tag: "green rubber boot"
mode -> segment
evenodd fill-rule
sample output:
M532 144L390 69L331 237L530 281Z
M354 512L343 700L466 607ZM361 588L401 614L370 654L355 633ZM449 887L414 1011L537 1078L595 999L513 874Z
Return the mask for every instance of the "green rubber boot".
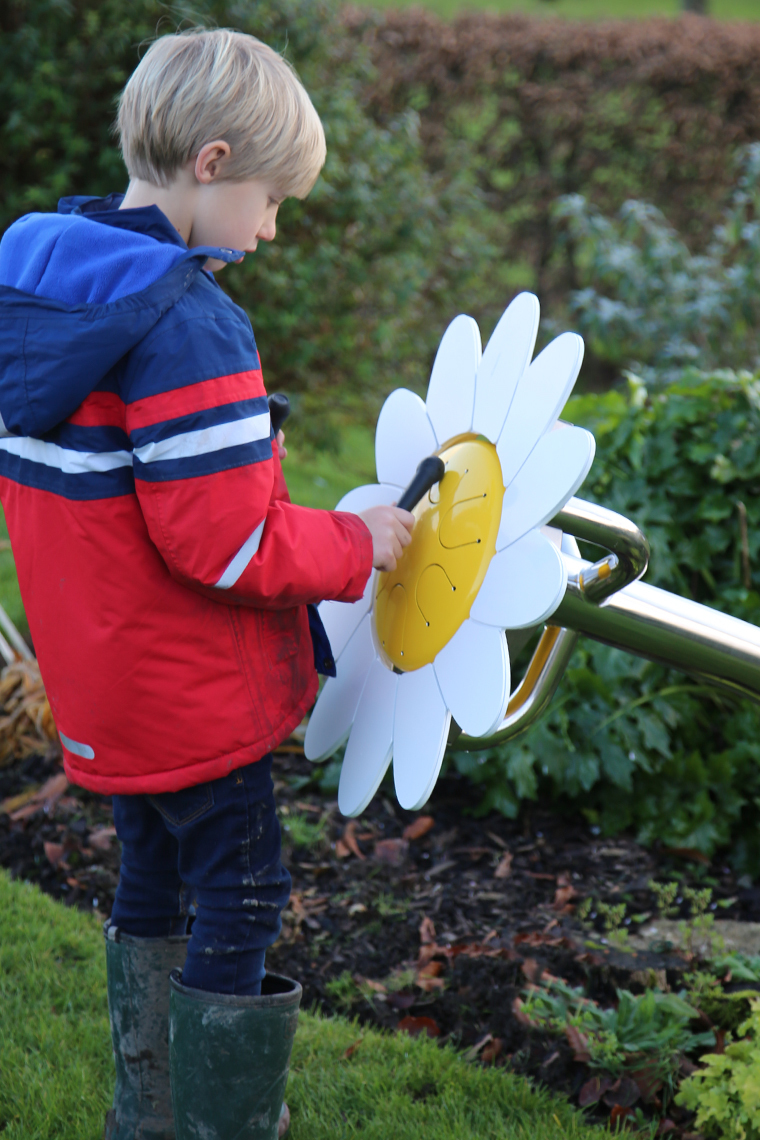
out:
M108 1003L116 1074L113 1108L106 1115L104 1140L175 1140L170 1085L168 1039L169 1007L169 976L173 968L184 966L189 937L141 938L125 935L114 925L105 923Z
M281 1131L281 1118L291 1050L296 1030L302 989L299 983L271 973L265 976L260 997L217 994L183 986L179 969L171 974L170 1021L169 1036L172 1096L177 1140L276 1140Z

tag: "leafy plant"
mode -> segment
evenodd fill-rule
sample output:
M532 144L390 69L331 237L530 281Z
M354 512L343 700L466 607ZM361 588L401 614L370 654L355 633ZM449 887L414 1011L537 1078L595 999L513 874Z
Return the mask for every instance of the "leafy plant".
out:
M587 998L581 988L573 988L561 979L550 978L525 993L520 1012L533 1023L555 1032L568 1035L578 1048L585 1049L591 1066L615 1077L628 1073L634 1075L646 1069L649 1085L653 1074L672 1093L681 1055L714 1046L715 1038L712 1032L695 1033L689 1026L699 1015L684 993L677 994L648 989L643 995L634 995L626 990L617 990L617 1007L605 1008ZM576 1030L581 1038L568 1033L568 1028Z
M717 367L756 367L760 361L757 331L760 321L760 143L744 148L739 157L738 179L722 219L704 253L694 254L658 209L642 201L626 201L615 220L603 216L581 195L568 196L557 203L556 216L566 223L569 239L573 243L580 277L590 283L572 295L570 309L597 355L628 367L633 361L648 381L673 379L686 364L707 369Z
M618 904L607 904L601 901L596 906L597 913L602 918L605 936L610 944L620 950L625 950L628 945L628 931L625 925L627 907L625 901Z
M314 848L325 842L327 823L327 817L323 816L315 823L303 812L289 812L283 819L282 827L287 839L296 847Z
M677 914L679 909L677 905L674 905L678 894L679 884L675 882L660 883L655 880L650 880L647 885L655 897L655 903L657 911L665 917L671 917Z
M484 753L454 754L454 764L483 790L481 811L498 810L514 818L523 801L549 797L557 806L583 810L589 822L607 835L630 827L641 842L695 848L709 855L722 847L737 870L760 873L760 713L757 706L664 667L584 639L577 649L547 716L516 742ZM652 389L631 374L626 390L576 397L568 405L566 417L594 431L598 453L582 494L633 519L650 539L652 555L647 582L722 610L758 626L760 618L760 373L722 371L703 372L687 367L676 380Z
M713 971L720 976L730 973L732 981L746 981L760 984L760 956L752 956L737 952L724 953L716 957L712 964Z
M352 1006L360 1000L361 992L350 971L345 970L338 977L328 980L325 985L325 990L329 997L339 1009L346 1013L350 1012Z
M378 913L383 918L401 918L405 917L409 909L409 902L405 899L396 898L391 894L387 894L382 892L374 899L374 906Z
M683 900L690 905L691 914L688 920L678 924L681 937L681 946L689 955L710 959L725 950L725 941L715 928L715 916L709 909L712 902L712 889L706 888L701 890L683 887Z
M704 1066L683 1082L676 1098L677 1103L696 1113L695 1126L706 1135L724 1140L758 1140L760 1136L760 1050L757 1045L760 1031L760 999L752 999L750 1016L739 1028L739 1033L744 1035L743 1039L727 1045L723 1054L709 1054L701 1059Z

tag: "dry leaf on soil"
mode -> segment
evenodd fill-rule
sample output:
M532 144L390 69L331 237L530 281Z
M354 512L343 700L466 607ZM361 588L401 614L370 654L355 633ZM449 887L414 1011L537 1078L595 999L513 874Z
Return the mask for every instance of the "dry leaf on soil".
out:
M405 860L407 856L409 847L409 840L401 838L392 838L380 840L376 843L374 849L374 858L380 862L390 866L400 866Z
M440 1036L440 1029L437 1023L432 1018L426 1017L416 1017L408 1015L399 1021L397 1028L400 1031L408 1033L412 1036L416 1036L424 1032L430 1037L433 1038Z
M588 1042L586 1037L574 1026L570 1025L566 1025L564 1031L567 1039L574 1053L574 1060L581 1063L588 1063L590 1060L590 1054L588 1050Z
M347 848L360 860L364 860L365 857L358 845L356 834L356 820L351 820L344 829L342 839Z
M402 837L409 841L416 840L424 836L434 827L435 823L434 818L427 815L417 817L403 830Z
M116 829L112 826L101 826L90 832L88 839L89 845L99 850L109 850L111 845L111 840L116 837Z

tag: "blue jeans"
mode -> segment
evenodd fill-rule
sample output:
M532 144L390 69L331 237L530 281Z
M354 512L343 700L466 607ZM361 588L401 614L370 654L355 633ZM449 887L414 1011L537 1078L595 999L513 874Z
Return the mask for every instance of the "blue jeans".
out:
M228 776L173 793L113 796L114 823L122 846L121 871L111 921L126 933L138 937L160 937L185 933L189 902L196 908L182 980L185 985L215 993L259 995L264 972L265 950L280 936L281 912L290 897L291 878L281 861L280 827L275 810L271 772L271 753L255 763L231 772Z

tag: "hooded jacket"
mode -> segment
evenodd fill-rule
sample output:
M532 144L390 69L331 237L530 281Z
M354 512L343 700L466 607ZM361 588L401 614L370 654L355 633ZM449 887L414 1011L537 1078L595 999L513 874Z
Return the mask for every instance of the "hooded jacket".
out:
M368 529L356 515L306 509L290 502L282 475L254 335L247 317L202 269L207 257L235 261L241 252L206 247L189 249L158 207L119 211L120 197L63 199L58 214L28 214L9 228L0 244L0 490L31 634L63 748L66 773L72 781L99 793L152 793L172 791L218 777L258 759L293 731L312 702L318 688L306 604L327 599L358 600L371 573L372 545Z

